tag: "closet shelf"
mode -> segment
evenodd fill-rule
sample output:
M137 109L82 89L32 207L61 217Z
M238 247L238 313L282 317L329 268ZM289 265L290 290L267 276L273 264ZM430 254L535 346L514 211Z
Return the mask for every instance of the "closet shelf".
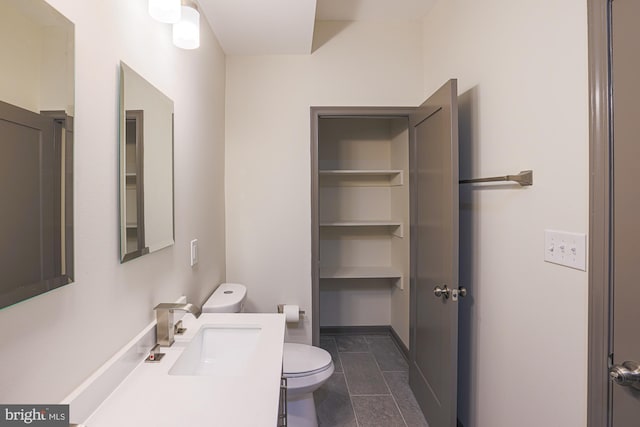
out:
M392 176L397 175L402 173L402 170L392 169L367 170L363 169L324 169L319 171L320 175L357 175L384 176Z
M397 227L402 225L402 223L397 221L377 220L340 220L336 221L321 221L320 224L321 227L344 227L377 226L386 226Z
M319 170L319 174L321 181L321 185L328 186L399 186L403 185L403 170L391 169L370 170L358 169L334 169L330 170L327 169L323 170Z
M324 267L320 267L320 279L356 279L363 278L367 279L382 278L400 279L402 277L402 273L398 270L392 267L380 266L350 267L344 266L328 266Z
M351 227L355 228L368 227L388 227L392 229L392 234L398 237L403 237L403 222L386 220L338 220L336 221L321 221L319 225L324 228L335 227Z

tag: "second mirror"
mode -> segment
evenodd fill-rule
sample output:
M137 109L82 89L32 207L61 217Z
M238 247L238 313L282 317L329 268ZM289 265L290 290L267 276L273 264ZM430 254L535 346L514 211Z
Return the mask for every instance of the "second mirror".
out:
M120 247L121 263L174 244L173 152L173 101L121 61L120 108Z

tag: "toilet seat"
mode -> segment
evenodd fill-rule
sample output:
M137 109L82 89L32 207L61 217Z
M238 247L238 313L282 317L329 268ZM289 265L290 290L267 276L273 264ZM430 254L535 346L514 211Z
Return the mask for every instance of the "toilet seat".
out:
M330 378L333 373L335 368L330 354L326 351L320 348L302 344L288 343L284 343L283 354L283 377L286 378L287 397L288 405L293 401L311 399L311 406L313 406L312 393Z
M292 343L284 343L283 358L283 376L287 378L293 378L309 376L323 372L333 366L331 356L326 350L308 345Z

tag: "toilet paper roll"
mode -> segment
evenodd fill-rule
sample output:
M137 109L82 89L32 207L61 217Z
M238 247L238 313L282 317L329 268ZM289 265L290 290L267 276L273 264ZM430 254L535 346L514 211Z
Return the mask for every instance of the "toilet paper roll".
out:
M295 323L299 322L299 312L300 310L298 305L284 305L283 310L283 312L285 315L286 322L291 323Z

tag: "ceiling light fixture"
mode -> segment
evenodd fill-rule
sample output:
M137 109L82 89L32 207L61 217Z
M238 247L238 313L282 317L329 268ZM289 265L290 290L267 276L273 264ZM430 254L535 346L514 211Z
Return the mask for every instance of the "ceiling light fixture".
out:
M184 49L197 49L200 45L200 15L196 5L192 3L186 5L182 5L181 18L179 22L173 24L173 42L175 46Z
M148 7L150 16L159 22L168 23L176 23L180 21L181 15L181 0L149 0Z

